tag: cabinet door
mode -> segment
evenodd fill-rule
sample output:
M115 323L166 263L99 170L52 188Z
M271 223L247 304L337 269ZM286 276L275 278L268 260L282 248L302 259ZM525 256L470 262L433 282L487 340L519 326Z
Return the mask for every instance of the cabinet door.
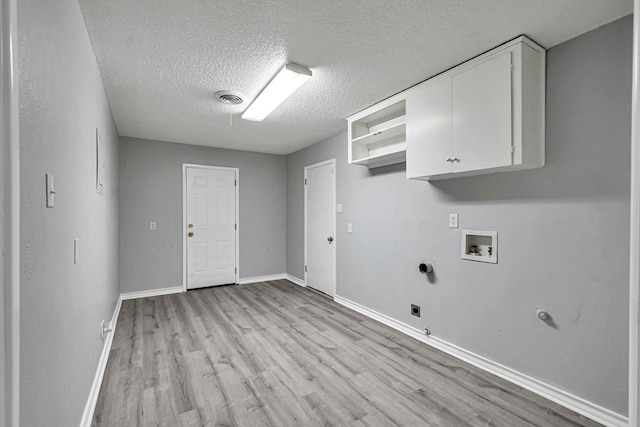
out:
M453 172L459 172L486 169L512 165L512 113L511 52L506 52L452 77L453 93Z
M407 138L407 174L408 178L429 176L452 172L452 164L449 160L452 156L452 119L451 78L445 78L439 82L415 90L409 93L406 100Z

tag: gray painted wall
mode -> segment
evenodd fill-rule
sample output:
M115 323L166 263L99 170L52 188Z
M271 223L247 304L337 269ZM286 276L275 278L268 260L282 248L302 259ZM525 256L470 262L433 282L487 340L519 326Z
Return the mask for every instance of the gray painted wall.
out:
M20 87L21 203L21 393L20 398L21 426L78 426L93 381L102 347L98 329L102 319L111 320L118 295L117 134L82 16L76 0L62 0L54 2L22 1L18 10ZM96 161L95 128L99 128L104 146L106 167L104 195L97 195L95 188ZM56 207L49 209L45 208L45 172L55 175ZM80 259L78 265L73 263L73 238L80 238Z
M432 182L406 180L404 165L372 170L346 163L346 133L288 156L287 273L303 279L303 166L333 157L337 158L337 202L343 204L344 212L337 215L337 294L417 328L430 327L433 335L622 414L627 413L629 213L632 17L627 17L550 49L547 58L547 165L542 169ZM499 263L495 265L460 259L460 229L448 229L448 213L459 213L461 228L499 231ZM431 283L417 271L422 260L435 260L435 279ZM548 308L556 327L551 327L536 318L536 307ZM422 318L409 315L410 303L422 305ZM347 222L353 223L353 234L346 234Z
M284 273L286 262L286 157L282 156L127 138L120 138L120 274L121 292L128 292L182 286L182 163L190 163L239 168L239 189L240 253L239 268L240 278L254 277ZM157 221L157 231L149 231L149 221Z

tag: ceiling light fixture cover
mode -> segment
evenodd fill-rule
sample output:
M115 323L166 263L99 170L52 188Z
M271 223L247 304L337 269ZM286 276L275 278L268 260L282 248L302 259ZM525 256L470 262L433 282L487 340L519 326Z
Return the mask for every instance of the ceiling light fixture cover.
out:
M256 98L243 114L242 118L246 120L257 121L262 121L286 99L311 77L312 73L308 68L298 64L292 63L287 63L276 75Z

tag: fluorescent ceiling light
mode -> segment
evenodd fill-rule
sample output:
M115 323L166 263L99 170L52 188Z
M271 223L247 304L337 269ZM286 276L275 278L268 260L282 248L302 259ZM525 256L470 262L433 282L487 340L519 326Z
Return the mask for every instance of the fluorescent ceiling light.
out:
M286 99L312 76L312 72L306 67L293 63L287 63L276 75L256 98L243 114L242 118L246 120L257 121L262 121Z

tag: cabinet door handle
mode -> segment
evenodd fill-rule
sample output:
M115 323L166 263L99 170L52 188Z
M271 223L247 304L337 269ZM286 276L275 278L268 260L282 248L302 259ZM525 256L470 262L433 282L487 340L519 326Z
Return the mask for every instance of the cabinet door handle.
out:
M459 162L460 160L459 158L455 157L450 161L455 162Z
M447 162L452 162L453 161L452 158L448 157L446 159Z

